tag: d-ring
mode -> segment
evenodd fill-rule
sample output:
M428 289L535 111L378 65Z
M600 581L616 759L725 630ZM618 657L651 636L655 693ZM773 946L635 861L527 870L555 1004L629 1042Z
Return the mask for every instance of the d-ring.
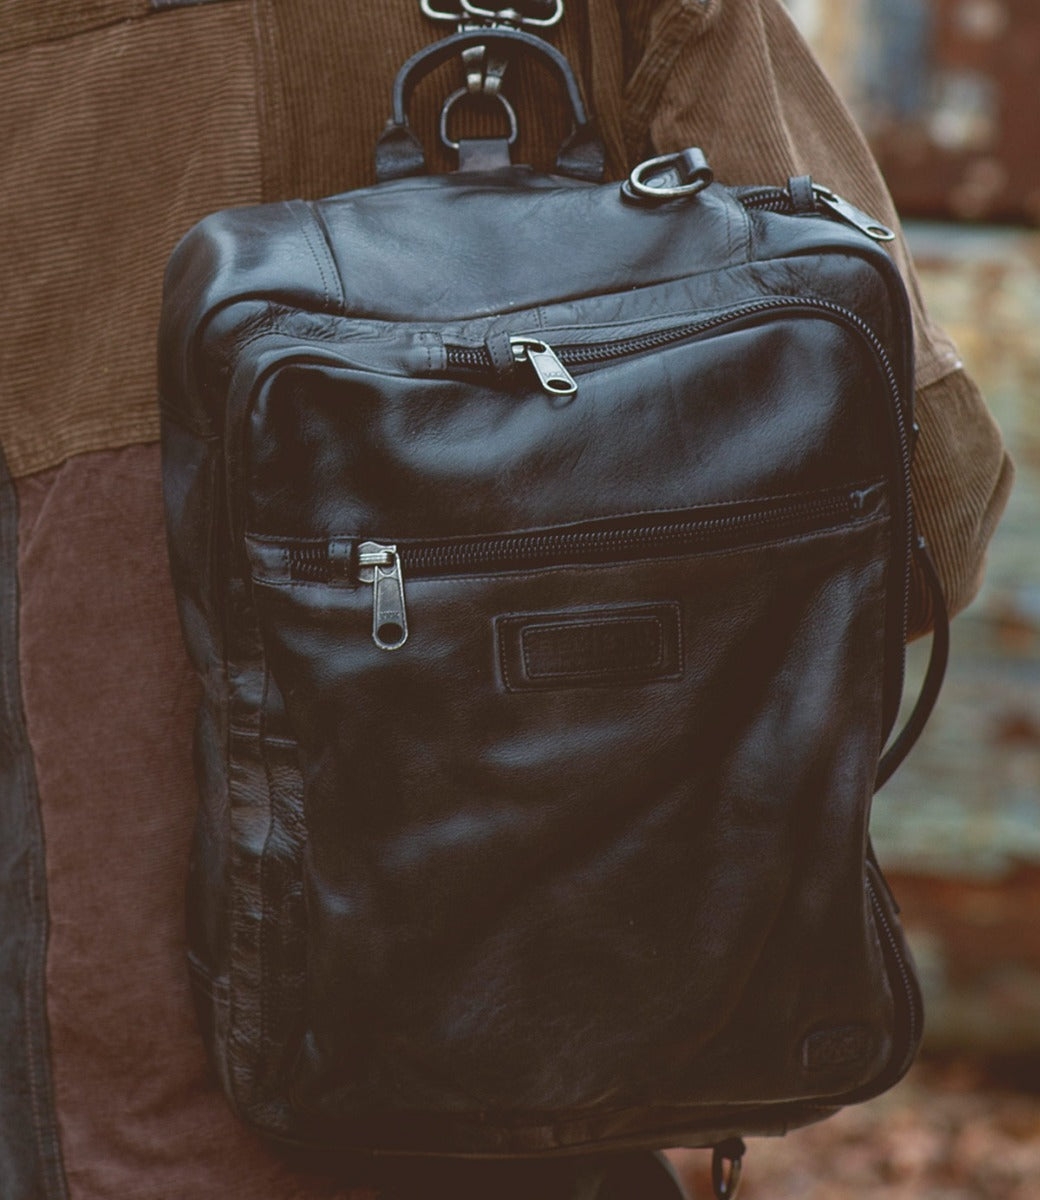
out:
M655 157L640 164L632 171L626 185L629 194L649 201L662 202L673 198L693 196L713 182L713 173L702 151L694 146L679 153Z
M466 87L461 87L451 94L445 102L440 114L440 136L444 145L456 151L460 150L460 142L451 140L448 134L448 122L452 109L460 100L474 94ZM518 136L518 123L515 111L507 99L499 93L488 94L499 102L504 109L509 121L509 132L507 143L510 146L514 145Z

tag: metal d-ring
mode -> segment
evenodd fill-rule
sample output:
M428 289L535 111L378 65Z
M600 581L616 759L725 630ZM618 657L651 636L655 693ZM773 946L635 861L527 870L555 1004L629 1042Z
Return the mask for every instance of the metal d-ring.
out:
M461 87L452 93L445 102L440 114L440 136L444 145L455 151L460 150L460 142L451 140L448 134L448 122L452 109L462 99L472 94L467 87ZM500 103L505 111L509 121L509 132L507 143L510 146L514 145L518 136L518 123L515 111L507 99L501 93L487 93Z
M692 147L681 152L659 156L643 162L633 170L627 182L627 187L634 195L646 200L659 202L674 198L692 196L709 186L713 180L713 173L702 152L698 148ZM662 181L656 185L650 181L654 179Z

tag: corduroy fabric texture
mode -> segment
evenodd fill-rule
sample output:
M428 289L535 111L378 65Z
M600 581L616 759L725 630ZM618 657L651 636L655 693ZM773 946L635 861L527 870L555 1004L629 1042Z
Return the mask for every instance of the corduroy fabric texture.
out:
M145 14L149 7L148 0L80 0L76 3L42 3L38 0L5 0L0 23L0 55L22 46L37 45L130 19Z
M192 223L212 208L259 199L259 151L251 8L248 3L224 3L124 21L0 55L0 93L4 98L4 120L0 140L0 260L3 264L6 317L0 325L0 440L15 478L55 465L76 453L156 439L155 346L164 263L177 240ZM43 2L41 10L67 8Z
M783 183L791 175L810 174L884 223L898 229L898 219L885 184L858 128L819 67L779 0L709 0L693 38L679 55L651 122L653 142L662 152L700 144L720 179L727 184ZM911 288L915 324L918 386L927 386L959 367L957 353L945 334L929 320L918 291L906 245L901 237L893 252Z
M293 1171L238 1123L208 1073L187 984L183 925L184 883L195 799L191 761L197 682L185 659L170 590L159 483L159 453L155 445L85 455L19 484L23 687L46 838L50 931L47 990L55 1094L70 1200L297 1200L342 1200L350 1194L343 1186Z

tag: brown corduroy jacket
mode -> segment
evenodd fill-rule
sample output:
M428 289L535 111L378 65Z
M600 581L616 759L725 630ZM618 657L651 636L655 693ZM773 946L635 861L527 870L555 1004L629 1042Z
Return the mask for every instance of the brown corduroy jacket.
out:
M15 1195L96 1200L128 1195L263 1200L347 1195L341 1186L294 1172L239 1128L206 1073L183 972L182 893L194 798L190 748L195 686L181 646L166 570L159 478L153 347L164 264L178 237L207 212L230 205L327 194L372 182L371 148L388 114L390 81L403 58L442 32L420 14L418 0L99 0L5 0L0 26L0 208L5 317L0 324L0 439L13 482L0 480L0 638L6 651L0 737L0 847L8 856L0 894L0 1164ZM783 184L790 174L810 173L886 223L896 222L886 190L857 131L776 0L571 0L555 40L573 61L605 135L614 176L649 154L700 144L723 183ZM1011 470L997 430L947 337L929 322L902 241L894 249L915 299L919 440L912 478L917 508L953 610L963 608L978 587L987 543L1010 488ZM539 73L512 68L522 129L516 158L546 168L564 132L562 106L549 102ZM454 63L421 87L414 122L429 146L441 98L459 82Z

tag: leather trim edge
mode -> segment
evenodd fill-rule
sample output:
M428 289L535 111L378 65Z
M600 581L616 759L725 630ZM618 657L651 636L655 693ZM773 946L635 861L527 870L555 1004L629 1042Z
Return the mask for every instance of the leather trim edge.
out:
M48 922L44 836L32 753L27 733L21 689L19 644L18 507L16 490L0 450L0 925L5 933L0 952L0 1192L24 1200L67 1200L68 1196L53 1091L45 994Z

